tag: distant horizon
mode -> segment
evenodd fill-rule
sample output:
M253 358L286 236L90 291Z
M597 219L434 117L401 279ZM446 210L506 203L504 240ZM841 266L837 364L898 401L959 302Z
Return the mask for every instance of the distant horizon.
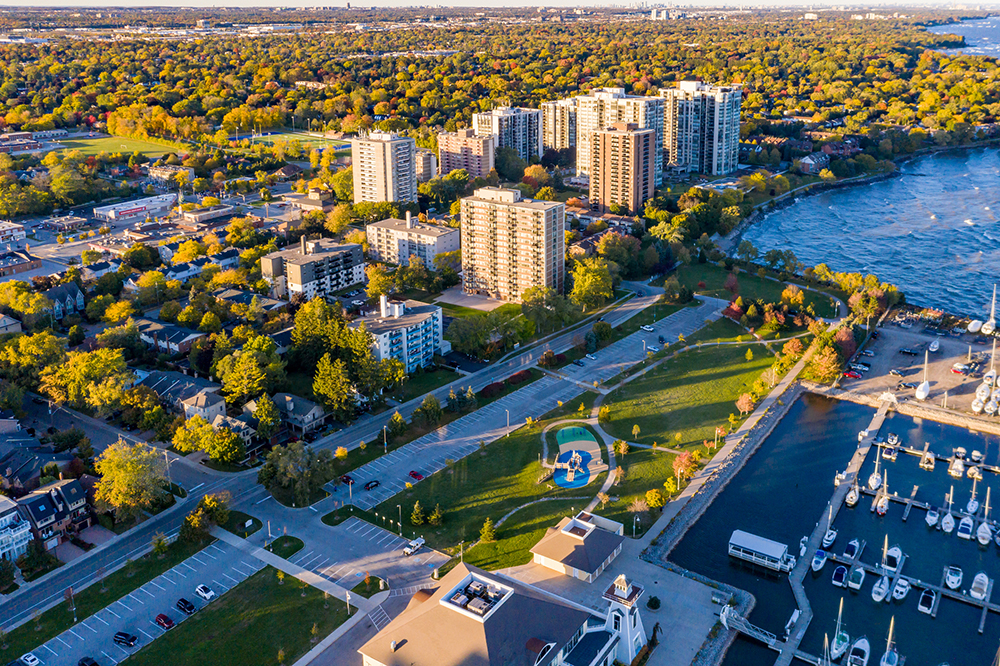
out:
M945 2L941 0L927 0L912 2L873 2L862 0L821 0L806 3L801 0L745 0L739 3L728 0L704 0L696 2L651 2L635 3L619 2L597 3L580 0L547 0L541 8L620 8L633 10L671 7L681 9L709 8L714 9L763 9L772 8L812 10L822 10L834 7L862 7L871 11L897 11L908 8L952 10L957 11L992 11L1000 9L1000 4ZM91 9L95 11L112 11L116 9L208 9L271 8L278 6L287 9L333 8L344 9L346 0L316 0L312 2L293 1L286 3L267 2L263 0L251 0L223 3L201 0L158 1L154 4L139 2L120 2L104 7L94 7L93 0L55 0L10 5L0 3L0 8L13 10L22 9ZM353 9L380 8L423 8L430 9L450 7L473 8L515 8L524 7L523 3L515 0L501 0L484 2L480 0L447 0L430 3L398 0L363 0L363 2L351 2Z

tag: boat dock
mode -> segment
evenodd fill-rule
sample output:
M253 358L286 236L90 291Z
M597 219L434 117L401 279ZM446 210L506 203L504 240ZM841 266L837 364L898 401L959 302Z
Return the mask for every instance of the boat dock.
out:
M913 501L918 490L918 486L914 485L910 495L909 500L906 504L902 518L903 523L907 521L910 511L913 505Z
M936 461L940 461L950 465L953 460L953 456L947 456L935 453L929 451L929 443L926 443L924 449L919 449L901 445L896 447L898 451L923 459L926 454L933 456ZM989 471L1000 475L1000 466L986 464L982 462L977 463L966 459L966 467L977 467L982 471ZM878 447L887 447L888 445L884 443L878 443Z

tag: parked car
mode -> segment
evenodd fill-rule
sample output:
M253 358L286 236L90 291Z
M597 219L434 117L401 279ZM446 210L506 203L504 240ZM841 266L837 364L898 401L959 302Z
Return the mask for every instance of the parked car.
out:
M648 325L643 325L639 328L644 331L648 332L652 332L655 330L652 326Z
M98 662L92 658L87 656L80 659L77 666L99 666Z
M26 666L39 666L41 660L32 653L25 653L20 659L22 663Z
M418 538L409 542L403 550L403 555L408 556L412 555L420 550L423 546L426 541L422 538Z
M352 477L349 474L345 474L340 477L340 481L344 484L347 485L353 485L354 481Z
M188 600L184 598L180 598L177 602L175 606L179 610L186 615L190 616L196 612L196 608L193 603Z
M135 646L138 640L139 639L135 636L126 632L117 632L113 638L114 643L122 646L131 647Z
M596 361L597 359L595 358L597 357L592 354L589 353L585 355L587 359Z
M171 629L176 625L171 618L165 614L161 613L162 614L157 615L155 619L156 624L165 630Z
M654 345L647 345L646 350L649 352L656 353L661 350L660 349L660 348Z
M889 374L896 377L900 377L904 376L902 372L900 370L896 369L890 369Z
M206 601L209 601L216 596L213 590L204 584L201 584L196 587L195 591L197 595Z
M874 351L868 350L865 350L861 351L861 356L870 357L874 357L875 355Z
M901 382L897 384L897 390L911 389L917 389L917 384L912 382Z
M39 405L43 405L47 404L46 400L39 398L35 397L37 398L32 398L32 402L35 404Z
M658 336L658 342L661 344L665 344L666 342L665 338L663 335L659 335L661 336Z
M411 470L408 475L411 478L417 481L420 481L424 479L423 475L417 471L413 470Z
M854 370L850 370L845 372L843 376L847 378L855 379L859 379L863 376L860 373Z
M970 368L963 364L957 363L951 368L951 372L955 374L960 374L964 375L970 373Z
M911 356L918 356L919 354L917 351L909 348L903 348L898 351L900 352L898 353Z
M380 486L380 482L377 480L372 480L364 484L364 490L369 491L374 489Z
M365 301L355 299L357 300L352 300L351 304L355 306L363 306L365 303Z
M871 339L876 340L879 338L880 334L881 333L877 330L873 330L871 334Z
M585 365L582 360L576 360L572 362L576 365L580 367L584 367Z

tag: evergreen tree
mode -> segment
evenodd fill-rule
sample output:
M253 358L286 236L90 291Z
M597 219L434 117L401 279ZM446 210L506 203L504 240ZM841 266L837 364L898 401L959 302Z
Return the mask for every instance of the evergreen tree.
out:
M414 526L418 526L424 524L425 520L423 510L419 501L417 501L414 505L412 513L410 518L411 522Z
M491 518L487 517L480 531L480 540L484 543L490 543L496 541L496 532L494 524Z
M319 362L313 384L313 391L326 407L338 415L338 418L349 418L353 415L354 407L354 390L344 362L340 359L332 360L330 354L325 354Z

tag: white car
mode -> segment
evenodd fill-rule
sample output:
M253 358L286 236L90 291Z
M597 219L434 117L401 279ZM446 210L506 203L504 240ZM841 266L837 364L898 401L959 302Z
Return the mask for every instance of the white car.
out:
M353 300L351 305L358 306L362 306L366 303L365 302L361 300Z
M655 330L652 326L648 325L642 325L640 328L644 331L648 332L652 332Z
M28 653L21 656L20 661L26 666L39 666L41 663L40 659L36 657L33 653Z
M652 353L656 353L661 350L660 349L660 348L654 345L647 345L647 351Z
M589 354L586 354L586 358L596 361L597 359L595 355L587 353Z
M196 586L195 593L204 600L208 601L212 599L216 596L213 590L205 585L204 584Z

